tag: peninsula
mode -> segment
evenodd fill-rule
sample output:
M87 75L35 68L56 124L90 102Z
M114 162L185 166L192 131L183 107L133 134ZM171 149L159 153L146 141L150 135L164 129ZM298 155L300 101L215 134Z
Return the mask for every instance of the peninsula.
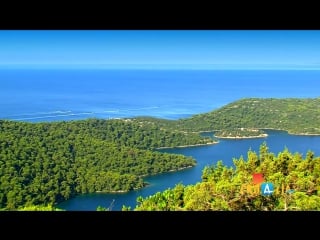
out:
M123 192L141 188L146 185L142 176L149 176L166 172L176 171L196 165L196 159L176 154L163 153L154 150L164 148L198 146L218 143L220 138L240 139L247 138L266 137L265 129L286 130L289 134L306 135L320 135L320 98L312 99L280 99L268 98L264 99L248 98L234 102L208 113L198 114L191 117L177 120L169 120L150 117L142 117L122 119L91 119L72 121L30 123L17 121L0 120L0 141L1 171L6 174L2 176L0 188L0 209L12 210L35 205L46 205L53 206L57 203L81 194L99 192Z

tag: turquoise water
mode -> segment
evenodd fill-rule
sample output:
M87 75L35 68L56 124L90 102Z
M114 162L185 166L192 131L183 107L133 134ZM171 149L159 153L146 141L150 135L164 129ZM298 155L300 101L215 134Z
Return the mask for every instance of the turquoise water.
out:
M202 169L207 165L215 163L221 159L226 165L231 166L233 165L232 159L242 156L246 159L248 150L251 149L259 153L259 148L262 142L266 141L270 151L276 154L281 151L286 147L292 152L300 152L304 157L308 150L312 150L318 157L320 154L320 136L301 136L289 135L285 132L268 130L268 137L264 138L233 140L221 140L220 143L214 145L183 148L163 149L162 152L178 153L194 157L198 163L196 167L173 173L173 172L145 178L145 180L151 184L147 187L139 190L126 193L112 194L95 194L81 195L60 204L57 207L72 211L92 211L96 210L97 206L109 207L115 211L121 210L123 205L129 206L133 209L136 204L136 199L139 195L145 197L174 186L179 183L186 185L195 183L201 181Z

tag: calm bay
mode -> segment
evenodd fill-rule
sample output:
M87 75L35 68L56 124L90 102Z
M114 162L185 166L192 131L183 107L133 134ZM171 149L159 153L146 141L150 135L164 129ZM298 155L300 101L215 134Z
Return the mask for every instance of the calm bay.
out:
M0 119L31 122L44 122L77 120L91 118L100 118L104 119L143 116L150 116L174 120L189 117L195 114L209 112L237 100L248 97L271 98L319 98L319 87L320 71L270 70L198 70L106 70L36 69L22 69L18 70L0 69ZM174 186L179 183L186 185L201 181L201 175L204 167L222 160L227 166L232 166L232 158L246 157L249 148L257 152L261 143L266 140L271 152L276 154L286 147L292 152L299 152L304 155L311 149L316 155L320 155L320 136L299 136L289 135L285 132L268 130L269 137L263 138L235 140L229 139L221 139L220 143L213 145L181 148L163 149L158 151L182 154L194 157L198 164L194 167L177 172L173 172L144 178L150 185L142 189L125 193L106 194L102 193L80 195L59 204L59 208L74 211L89 211L96 210L99 205L116 211L121 210L123 205L129 206L133 209L139 196L145 197Z
M95 211L98 206L109 208L114 211L120 211L123 205L130 206L132 210L137 204L136 200L138 196L146 197L159 191L163 191L168 188L173 188L176 184L181 183L185 185L194 184L201 181L202 170L205 166L213 164L221 159L226 166L233 166L233 158L238 158L242 155L246 160L248 150L250 149L258 153L260 145L265 141L269 147L269 151L276 155L287 147L291 153L299 152L304 158L308 150L313 151L317 157L320 153L320 136L309 136L289 135L284 131L266 130L268 137L264 138L243 139L239 140L229 139L220 139L219 143L214 145L180 148L164 149L158 150L164 152L181 154L194 157L198 163L195 167L179 171L162 174L145 178L150 185L142 189L125 193L114 193L110 194L102 193L88 194L80 195L59 204L57 207L70 211ZM213 133L206 133L207 136Z

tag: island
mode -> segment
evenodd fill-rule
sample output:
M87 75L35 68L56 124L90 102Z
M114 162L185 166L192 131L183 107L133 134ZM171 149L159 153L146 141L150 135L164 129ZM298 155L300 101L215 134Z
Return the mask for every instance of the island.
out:
M214 144L219 144L219 138L242 139L246 138L267 137L264 130L268 129L285 130L290 134L305 135L320 135L320 98L307 99L293 98L278 99L272 98L259 99L255 98L247 98L233 102L213 111L194 115L188 118L173 120L162 119L145 116L121 119L89 119L68 121L32 123L20 121L0 120L0 169L1 173L0 196L0 209L11 210L35 206L51 206L80 194L99 192L123 192L145 187L144 177L162 173L182 170L196 165L196 159L182 155L165 153L156 150L164 148L199 146ZM214 137L204 136L204 132L214 132Z
M270 129L287 131L288 134L301 135L320 135L320 98L244 98L226 105L218 109L207 113L197 114L189 118L181 119L177 122L177 126L186 131L213 131L219 133L215 136L219 136L221 132L226 132L221 137L253 137L255 134L250 134L246 131L237 131L240 129L247 129L255 130L259 130L257 137L263 137L264 129Z

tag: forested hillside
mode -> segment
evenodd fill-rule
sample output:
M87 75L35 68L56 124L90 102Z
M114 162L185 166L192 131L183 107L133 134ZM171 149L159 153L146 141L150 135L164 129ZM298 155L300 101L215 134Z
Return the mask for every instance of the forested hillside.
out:
M57 203L82 193L128 191L146 186L142 177L194 166L197 162L192 158L180 155L161 153L153 150L159 148L218 143L208 137L202 137L199 133L203 131L214 131L217 137L248 137L265 136L263 130L269 128L285 130L292 134L320 134L320 99L264 99L250 98L237 101L211 112L175 121L148 117L109 120L95 119L72 121L33 123L0 120L0 209L35 209L39 208L50 209ZM298 154L293 154L285 150L277 156L264 150L259 154L248 152L248 163L242 159L235 161L236 169L229 169L219 163L204 170L203 181L193 186L178 186L174 189L159 193L149 199L141 200L137 210L149 209L182 209L186 210L211 209L287 209L304 208L298 201L307 201L306 205L308 209L318 209L319 196L315 194L316 186L320 186L319 177L319 159L310 152L305 160ZM272 181L276 184L287 184L297 190L291 195L272 196L267 198L246 193L239 196L239 184L250 183L250 175L255 171L262 171L268 181Z
M269 128L281 130L285 130L292 134L320 134L320 98L311 99L290 98L282 99L268 98L264 99L260 98L249 98L233 102L217 110L207 113L195 115L193 117L179 120L177 124L179 128L187 130L200 131L231 131L238 130L242 128L253 129L264 129Z
M310 150L304 159L300 153L292 153L285 149L276 155L268 151L267 145L265 143L261 145L259 154L250 150L245 160L242 156L238 159L234 159L234 167L227 167L220 161L213 165L203 168L202 181L194 185L185 186L181 184L176 185L173 189L168 189L145 198L140 197L136 200L138 204L134 210L139 211L143 210L150 211L216 211L223 210L228 211L281 210L320 210L320 157L316 157ZM273 184L274 188L261 188L262 183L256 184L253 181L253 174L258 173L263 174L263 181ZM265 191L271 195L263 195L261 191ZM129 210L124 205L123 210Z
M44 123L31 123L7 121L0 121L0 208L9 209L16 209L20 207L36 205L52 205L60 201L65 200L77 194L97 192L127 191L143 187L144 183L142 177L159 173L178 170L186 167L190 167L196 164L195 160L186 156L154 152L150 150L156 147L165 147L211 142L210 138L205 139L196 134L187 134L162 129L149 122L130 120L108 120L89 119L89 120L64 122Z

